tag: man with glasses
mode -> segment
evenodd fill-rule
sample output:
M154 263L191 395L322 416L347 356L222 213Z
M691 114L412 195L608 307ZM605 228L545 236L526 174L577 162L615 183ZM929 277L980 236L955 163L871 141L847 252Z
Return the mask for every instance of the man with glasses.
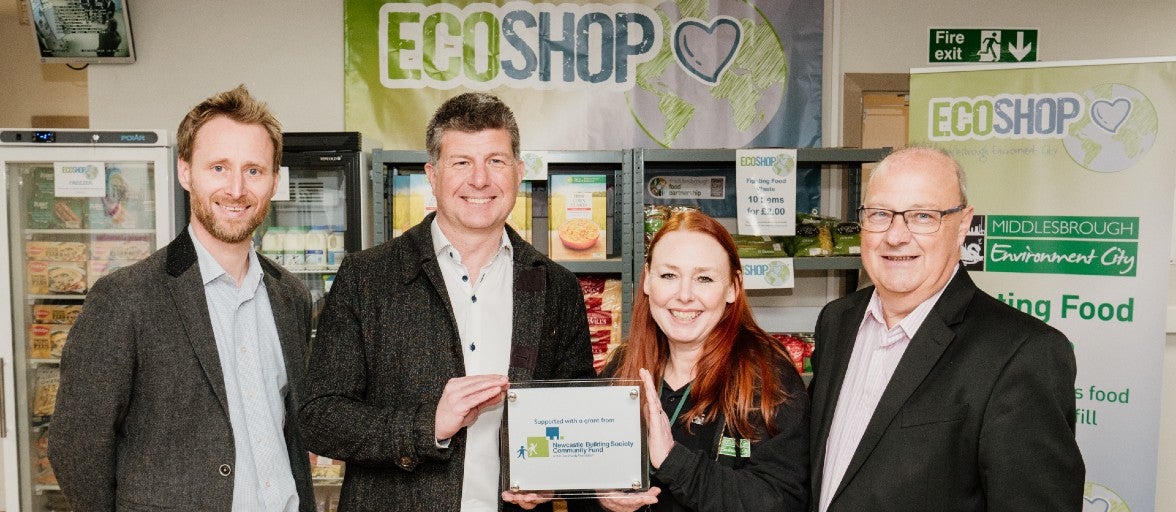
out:
M311 353L306 397L301 408L302 424L310 451L347 462L339 509L351 511L494 511L518 508L501 502L499 491L500 454L499 439L504 394L509 383L539 379L589 378L594 376L587 320L581 289L575 275L538 252L506 224L523 175L518 126L511 110L493 95L468 92L444 102L428 124L426 138L429 161L424 167L437 201L437 211L396 239L345 258L327 297Z
M874 285L827 304L818 319L811 386L812 478L813 511L1081 511L1085 468L1075 440L1075 358L1070 344L1062 333L1031 316L1010 307L978 289L959 262L960 248L973 218L960 165L941 150L910 147L887 156L869 178L859 216L863 265Z

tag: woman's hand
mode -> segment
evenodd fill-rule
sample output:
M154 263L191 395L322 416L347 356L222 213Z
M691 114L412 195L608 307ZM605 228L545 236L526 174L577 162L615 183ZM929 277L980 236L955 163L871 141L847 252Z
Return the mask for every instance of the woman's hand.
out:
M640 493L614 493L598 498L599 502L603 508L611 512L632 512L647 505L652 505L656 503L658 494L660 494L660 488L656 487L651 487L647 490Z
M639 369L639 375L643 383L647 397L645 414L648 430L647 441L650 463L656 469L661 466L674 444L670 423L662 407L658 392L652 381L652 376L645 368Z
M524 494L507 491L503 491L500 496L504 502L516 504L525 510L531 510L540 504L548 502L552 500L554 496L552 492L538 493L528 493Z

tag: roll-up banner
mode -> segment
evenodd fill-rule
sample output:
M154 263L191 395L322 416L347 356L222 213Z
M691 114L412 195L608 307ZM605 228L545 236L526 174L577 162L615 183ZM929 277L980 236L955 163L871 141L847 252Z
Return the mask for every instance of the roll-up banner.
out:
M1075 384L1077 437L1087 467L1085 510L1142 511L1154 508L1172 218L1176 144L1159 142L1176 134L1176 57L911 70L910 143L938 147L953 154L966 170L968 199L977 212L963 249L963 261L980 287L1013 307L1044 320L1067 334L1074 347L1079 370Z

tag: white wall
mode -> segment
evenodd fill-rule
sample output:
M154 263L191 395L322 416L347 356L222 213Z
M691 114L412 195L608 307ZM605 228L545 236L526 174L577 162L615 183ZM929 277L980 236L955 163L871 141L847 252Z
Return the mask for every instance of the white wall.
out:
M168 129L173 135L183 115L193 106L212 94L244 83L252 93L268 103L286 131L341 131L343 127L343 0L208 0L193 2L173 1L129 1L137 60L133 65L91 66L89 93L92 129Z
M173 131L187 109L211 93L242 83L271 104L287 130L339 130L343 129L342 44L342 0L277 0L181 2L174 1L135 1L131 7L138 62L130 66L90 66L89 95L91 126L98 128L165 128ZM991 0L984 2L957 0L826 0L826 141L833 146L840 141L840 76L850 72L906 72L912 67L927 67L927 32L930 27L1039 28L1040 60L1079 60L1121 57L1176 55L1176 10L1170 0L1071 0L1067 2L1026 2L1022 0ZM1176 338L1170 335L1167 340L1157 511L1176 512L1176 488L1165 484L1176 480L1176 356ZM0 86L8 81L0 74Z
M27 13L18 9L17 0L0 0L0 92L0 127L30 127L32 115L71 116L86 116L88 111L87 90L87 70L71 70L63 64L41 64L39 60L39 49L30 26L27 22Z

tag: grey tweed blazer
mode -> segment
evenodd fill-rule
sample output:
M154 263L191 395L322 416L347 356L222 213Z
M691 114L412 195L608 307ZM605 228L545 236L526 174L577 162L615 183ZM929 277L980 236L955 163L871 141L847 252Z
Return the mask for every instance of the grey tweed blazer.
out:
M193 243L186 229L171 243L142 261L99 280L88 293L81 315L71 330L63 352L59 393L49 435L49 459L63 491L78 512L155 510L222 511L231 510L235 454L222 371ZM315 510L307 452L302 446L295 411L304 376L305 356L310 327L310 305L308 289L295 277L267 259L259 256L282 348L287 375L285 439L300 500L300 511Z
M302 427L311 451L347 462L340 502L340 511L416 512L460 510L466 437L463 428L444 451L435 447L434 424L436 406L448 379L466 375L456 323L434 252L430 229L431 215L403 235L374 248L347 256L340 268L321 315L308 372L308 390L301 408ZM582 292L575 276L534 249L508 227L507 232L514 249L513 333L508 377L514 382L542 379L593 377L589 334Z

